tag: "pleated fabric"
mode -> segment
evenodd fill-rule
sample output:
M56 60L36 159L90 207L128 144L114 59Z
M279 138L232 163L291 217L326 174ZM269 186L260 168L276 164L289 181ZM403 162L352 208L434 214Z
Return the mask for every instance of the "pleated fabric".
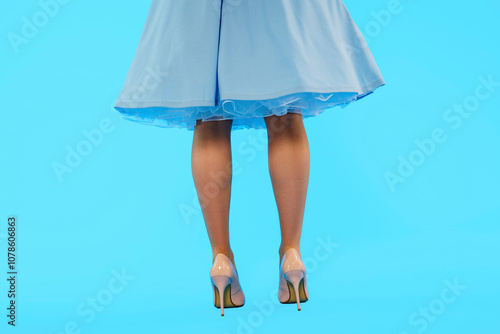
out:
M264 116L283 115L288 112L301 113L303 118L319 115L328 109L338 106L342 108L370 94L385 83L377 64L361 33L341 0L153 0L133 59L120 94L114 107L126 120L167 128L184 128L193 131L197 121L216 121L232 119L232 130L265 128Z

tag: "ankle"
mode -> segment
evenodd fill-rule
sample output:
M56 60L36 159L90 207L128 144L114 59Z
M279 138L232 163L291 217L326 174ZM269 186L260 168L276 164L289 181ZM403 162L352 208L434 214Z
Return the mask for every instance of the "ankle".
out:
M212 249L212 264L217 254L221 253L227 256L233 263L234 265L234 255L231 249Z

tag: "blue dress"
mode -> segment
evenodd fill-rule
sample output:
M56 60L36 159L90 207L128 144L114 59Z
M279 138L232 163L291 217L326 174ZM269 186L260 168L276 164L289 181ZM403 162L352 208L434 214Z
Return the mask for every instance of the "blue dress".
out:
M271 115L283 115L289 112L299 113L305 118L318 115L330 108L337 106L344 108L349 104L366 96L385 83L372 54L342 0L152 0L140 40L120 94L114 106L123 118L140 123L168 128L176 127L193 130L197 120L210 121L233 119L232 130L250 128L258 129L266 127L263 117Z

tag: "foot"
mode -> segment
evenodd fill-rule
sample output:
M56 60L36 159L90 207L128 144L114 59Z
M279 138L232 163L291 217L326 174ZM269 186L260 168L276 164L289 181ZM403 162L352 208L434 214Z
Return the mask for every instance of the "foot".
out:
M288 258L283 258L283 263L280 267L278 299L282 304L296 303L299 312L301 309L300 303L308 300L308 295L306 283L306 269L304 264L300 258L300 255L295 247L285 248L283 249Z
M243 306L245 301L245 297L239 281L238 275L231 260L223 253L219 252L210 270L210 277L213 285L214 299L214 306L221 308L221 316L224 316L224 308L239 307Z

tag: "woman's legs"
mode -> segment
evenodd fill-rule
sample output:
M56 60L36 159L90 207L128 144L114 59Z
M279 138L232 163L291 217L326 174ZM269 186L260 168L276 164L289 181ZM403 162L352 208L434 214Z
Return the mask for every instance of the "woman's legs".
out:
M279 214L281 233L281 244L279 249L280 263L283 255L289 248L295 248L300 253L300 240L309 175L310 158L308 141L301 114L295 113L288 113L282 116L273 115L264 118L268 133L268 161L271 180Z
M193 178L202 210L203 215L212 249L213 261L218 253L223 253L230 258L235 266L234 257L229 242L229 228L228 224L231 189L232 173L231 142L231 132L232 120L208 121L202 122L198 120L194 130L191 163Z
M297 113L289 113L282 116L269 116L264 118L268 133L269 170L278 209L281 231L281 244L279 248L280 264L284 252L290 248L294 248L300 253L300 240L309 175L309 145L302 119L302 115ZM231 143L231 133L232 119L222 121L198 121L194 131L192 154L192 172L195 185L202 209L203 214L212 249L213 258L221 252L228 256L236 267L229 241L229 228L228 224L232 174Z

